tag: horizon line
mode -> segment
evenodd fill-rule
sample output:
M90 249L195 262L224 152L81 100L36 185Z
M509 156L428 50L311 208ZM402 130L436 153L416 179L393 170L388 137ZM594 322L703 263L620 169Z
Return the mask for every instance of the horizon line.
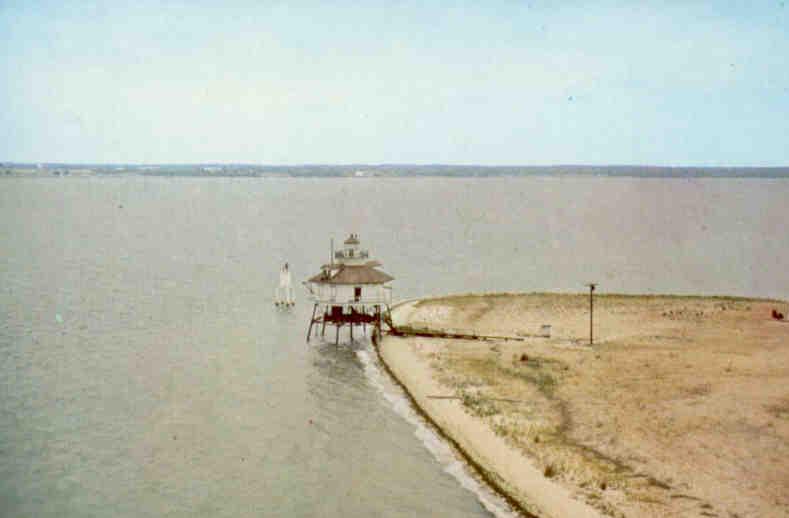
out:
M0 161L0 167L15 165L44 166L92 166L115 167L124 166L128 167L175 166L220 166L271 167L281 168L286 167L449 167L467 168L471 167L486 168L599 168L603 167L614 168L689 169L789 169L789 165L675 165L643 164L612 163L602 164L576 163L540 164L495 164L473 163L446 163L442 162L428 163L388 162L324 162L282 163L230 162L109 162L73 161Z

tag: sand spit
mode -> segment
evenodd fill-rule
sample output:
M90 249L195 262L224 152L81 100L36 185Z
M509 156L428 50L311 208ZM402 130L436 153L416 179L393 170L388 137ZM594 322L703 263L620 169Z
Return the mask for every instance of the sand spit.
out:
M528 512L543 516L637 516L776 517L789 515L789 366L789 324L771 319L772 308L788 314L789 303L741 298L595 295L595 347L588 347L588 295L551 294L493 294L435 298L403 304L394 310L395 324L434 329L462 329L484 334L523 336L525 341L385 337L379 348L380 357L430 419L483 471L485 476ZM546 323L551 325L551 338L534 337Z

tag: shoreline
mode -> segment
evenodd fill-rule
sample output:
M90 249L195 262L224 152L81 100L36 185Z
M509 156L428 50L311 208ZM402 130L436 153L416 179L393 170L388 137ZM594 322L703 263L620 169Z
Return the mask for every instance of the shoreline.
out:
M527 458L517 457L521 462L519 467L527 472L531 483L537 486L531 492L504 486L498 473L495 461L492 466L485 466L491 463L489 459L481 458L467 437L463 437L461 431L448 425L428 410L427 394L420 394L415 388L419 382L408 382L407 363L399 361L392 357L391 347L396 347L395 343L406 339L385 335L374 348L385 371L403 391L414 409L433 428L494 492L506 501L513 511L526 518L539 518L545 516L590 518L602 516L591 508L576 500L571 498L564 488L557 487L553 484L545 484L543 475ZM402 307L439 297L406 299L393 305L392 311ZM525 493L519 498L513 493Z
M531 337L522 342L384 336L375 350L385 370L405 392L415 409L448 441L468 465L516 511L528 516L655 516L671 514L713 517L721 505L731 517L754 513L774 517L789 509L789 500L779 496L787 486L780 466L760 475L774 501L761 503L752 479L747 489L716 499L709 496L737 487L745 479L727 487L726 466L737 460L766 433L777 446L772 464L787 451L789 404L781 392L754 389L751 378L761 378L763 351L722 351L714 345L723 340L728 348L758 345L766 337L773 346L789 336L789 324L751 321L771 305L787 306L778 300L720 296L596 295L595 325L603 328L593 349L583 344L583 308L588 302L588 294L536 294L473 294L415 299L393 305L394 322L434 328L464 326L482 333L523 334L525 328L553 320L554 337L542 339ZM683 382L705 381L705 373L690 370L651 387L632 355L645 364L656 363L659 370L679 354L707 364L723 355L755 355L753 365L739 359L745 375L732 376L732 358L724 369L725 375L710 374L708 382L685 388ZM718 473L712 465L711 476L694 476L703 470L708 438L717 426L725 431L733 418L765 427L741 446L733 435L719 434ZM750 397L772 412L765 425L762 414L729 416L732 403L726 396L743 388L752 389ZM666 455L665 444L654 435L695 438L689 447L704 450L698 459ZM611 385L621 391L638 393L638 407L623 398L622 405L605 405L608 377L622 376ZM789 369L768 373L789 382ZM666 388L677 386L681 397L665 396ZM645 399L650 391L660 395L651 406ZM694 421L697 412L707 420L700 425ZM657 416L656 424L651 431L648 418ZM529 357L526 368L515 359ZM733 330L736 338L720 338ZM686 397L696 398L687 409ZM606 355L612 367L599 360ZM628 376L639 378L634 386ZM768 333L758 333L766 324Z
M511 489L504 488L501 483L497 482L494 468L485 468L485 461L477 458L459 443L455 435L447 429L446 425L439 424L431 413L423 407L425 401L421 404L405 382L393 371L386 354L381 350L384 346L383 342L374 348L385 371L402 390L417 414L424 419L441 438L448 442L453 450L474 472L489 487L510 506L511 510L525 518L540 518L544 516L554 516L559 517L566 516L581 517L586 516L595 517L600 515L595 513L590 509L576 507L574 500L565 500L565 504L572 509L564 509L565 505L557 506L563 509L551 508L548 515L540 513L546 513L546 509L530 504L528 500L520 500L515 497ZM530 495L533 500L541 500L538 492ZM536 481L540 475L538 470L531 475ZM574 512L575 514L562 514L565 512Z
M540 518L533 514L526 509L494 481L487 470L460 447L456 440L434 421L432 417L420 406L414 396L408 388L394 372L383 356L379 345L373 345L377 356L385 372L403 392L414 410L443 440L447 441L454 452L469 466L474 470L475 475L479 477L517 513L527 518Z
M480 478L519 515L526 518L559 517L573 516L581 518L603 516L580 502L571 498L563 488L543 486L526 494L526 498L517 499L512 488L505 488L501 482L496 482L502 478L496 473L496 466L485 467L490 461L478 457L473 453L475 449L460 444L469 442L467 438L460 437L445 424L441 424L427 408L426 401L412 392L407 381L403 381L402 372L399 377L392 368L398 364L386 352L386 346L383 341L375 349L379 359L386 372L403 391L414 409L442 438L448 442L456 453L474 472ZM527 459L523 459L532 482L538 484L543 477L542 473L535 467L530 465ZM390 336L382 340L391 340Z

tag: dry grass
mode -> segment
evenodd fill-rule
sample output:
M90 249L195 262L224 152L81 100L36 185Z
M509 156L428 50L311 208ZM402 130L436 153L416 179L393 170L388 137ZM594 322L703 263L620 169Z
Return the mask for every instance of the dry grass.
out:
M437 380L460 398L468 413L487 422L495 432L550 471L550 477L576 488L590 504L613 516L696 516L700 515L783 516L789 514L789 408L789 326L769 319L771 307L786 308L786 303L727 297L596 295L595 309L598 344L593 350L582 346L588 333L588 299L586 295L528 294L524 295L495 294L482 296L467 295L427 300L415 305L410 320L425 325L474 329L479 332L532 333L543 324L553 325L552 339L494 343L429 339L423 342ZM493 401L497 398L507 398L521 403Z
M777 403L765 405L765 409L773 416L779 419L789 419L789 398L787 398Z

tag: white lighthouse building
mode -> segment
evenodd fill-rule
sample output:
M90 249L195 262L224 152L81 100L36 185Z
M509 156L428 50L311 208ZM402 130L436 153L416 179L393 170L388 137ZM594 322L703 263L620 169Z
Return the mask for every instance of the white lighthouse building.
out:
M340 250L333 252L330 263L323 265L320 272L308 280L305 284L314 303L313 312L307 336L308 341L314 325L319 323L323 337L326 325L334 325L336 330L336 342L339 341L339 329L345 325L349 326L351 340L353 340L353 327L360 325L365 329L368 323L380 332L384 314L388 313L391 302L391 282L394 278L376 268L382 264L371 259L367 250L361 249L358 235L352 233L344 242L344 247Z

